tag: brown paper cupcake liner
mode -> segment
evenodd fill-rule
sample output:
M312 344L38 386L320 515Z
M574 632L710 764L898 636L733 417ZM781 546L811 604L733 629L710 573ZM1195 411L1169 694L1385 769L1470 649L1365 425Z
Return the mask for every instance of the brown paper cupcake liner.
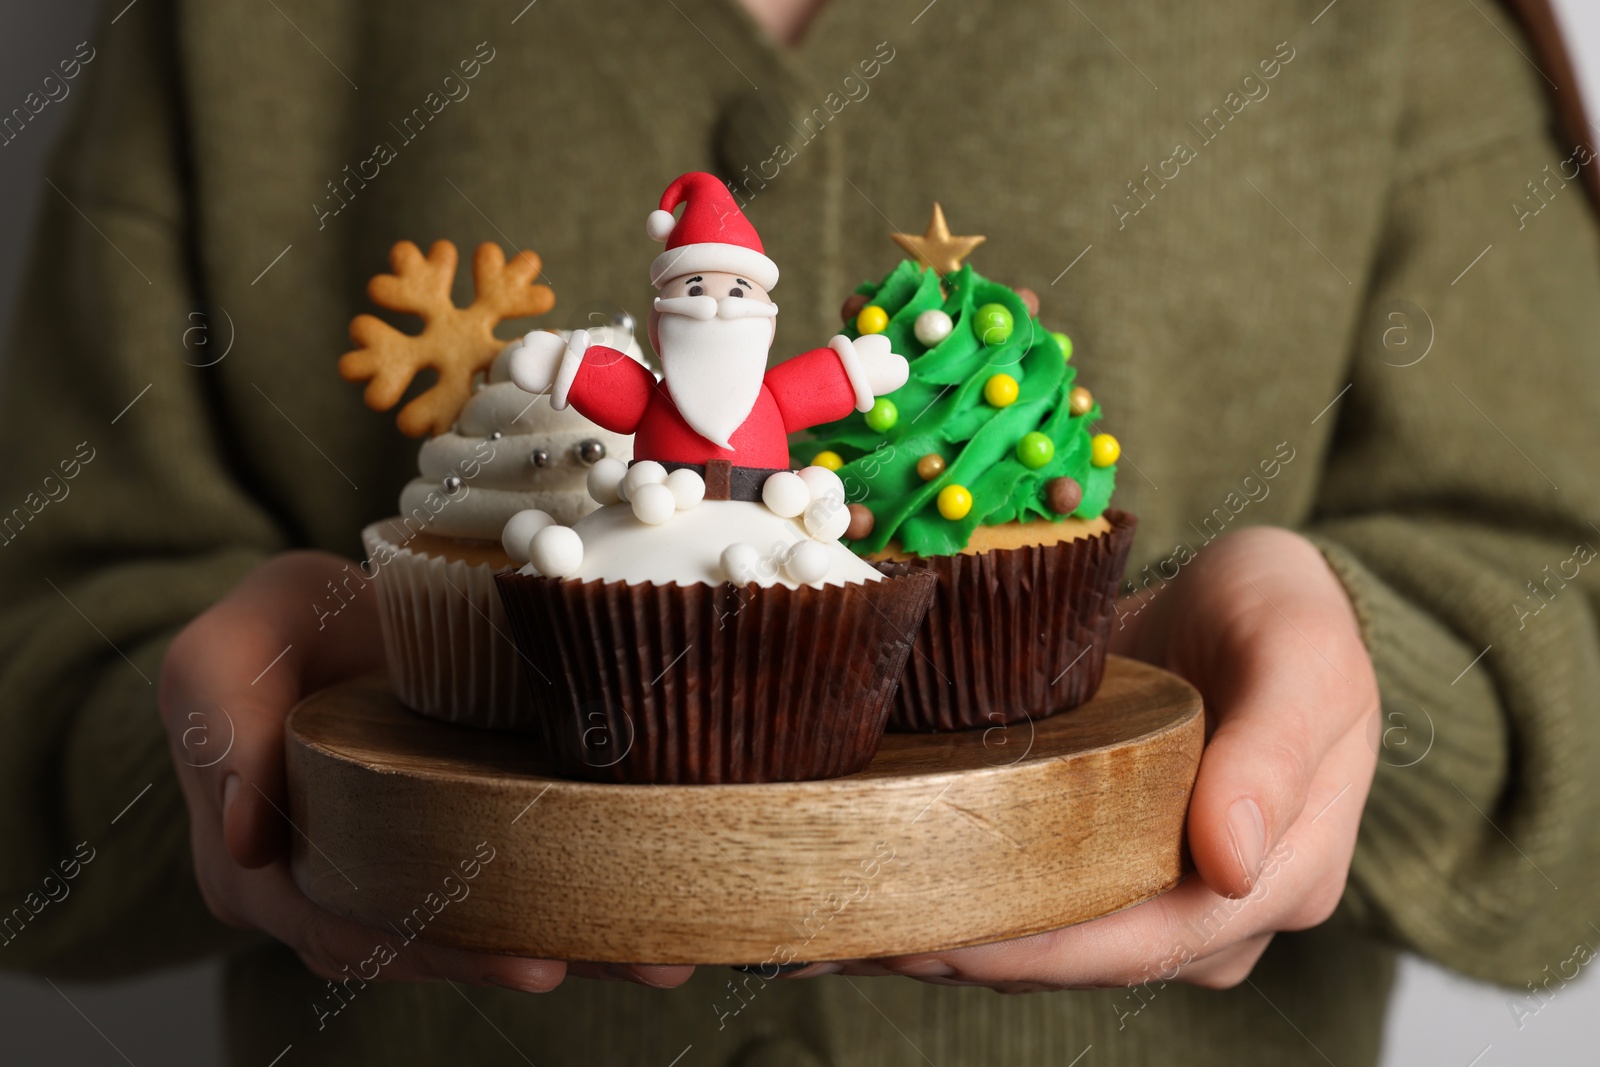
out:
M497 581L515 639L526 657L532 706L546 720L559 774L582 779L615 783L704 784L813 780L849 774L864 768L878 749L892 698L937 581L926 571L902 565L883 581L817 588L584 582L502 573Z
M376 567L377 602L391 687L402 704L422 714L453 723L489 729L535 729L538 724L532 719L520 655L510 639L508 623L494 583L494 568L488 564L446 559L407 548L393 536L394 522L378 522L361 532L369 560L386 560Z
M1137 525L1134 515L1108 508L1109 531L1095 536L1048 545L919 559L912 563L938 576L937 593L917 637L887 728L896 731L954 730L1036 720L1076 707L1093 696L1102 680L1116 598Z

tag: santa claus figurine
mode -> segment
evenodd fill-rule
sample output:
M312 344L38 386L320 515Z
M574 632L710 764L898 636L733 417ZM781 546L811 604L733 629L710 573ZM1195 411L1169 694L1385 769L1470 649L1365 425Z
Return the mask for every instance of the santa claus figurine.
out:
M697 172L682 175L669 185L647 220L647 234L666 245L651 266L651 280L659 292L648 320L649 339L661 359L662 380L622 352L591 343L586 330L574 331L569 340L543 330L529 333L511 357L512 380L531 393L550 391L553 408L570 406L609 431L634 435L634 460L659 462L667 471L690 468L705 480L705 500L759 500L769 475L790 469L787 434L872 408L875 397L898 389L908 379L909 365L882 334L851 339L843 335L767 370L778 308L770 296L780 273L726 187L713 175ZM681 203L685 211L675 220L672 213Z

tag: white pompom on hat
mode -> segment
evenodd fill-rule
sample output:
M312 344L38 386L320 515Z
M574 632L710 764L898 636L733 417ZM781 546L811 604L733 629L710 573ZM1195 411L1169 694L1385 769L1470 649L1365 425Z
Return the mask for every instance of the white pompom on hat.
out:
M666 249L651 264L651 281L658 289L667 281L693 272L710 271L742 275L768 291L776 285L780 274L775 263L765 255L760 237L738 206L728 188L712 174L691 171L679 177L666 188L658 208L648 215L645 228L651 239L666 243ZM680 204L686 205L682 217L675 220L672 211Z

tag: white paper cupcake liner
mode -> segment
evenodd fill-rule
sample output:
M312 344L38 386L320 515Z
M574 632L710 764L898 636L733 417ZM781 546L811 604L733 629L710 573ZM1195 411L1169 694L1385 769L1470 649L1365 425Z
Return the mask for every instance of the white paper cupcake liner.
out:
M399 519L375 523L362 530L363 545L377 570L375 582L390 683L401 703L421 714L458 724L491 729L528 729L533 723L520 655L510 638L510 628L494 580L495 569L489 564L449 560L404 547L393 538Z

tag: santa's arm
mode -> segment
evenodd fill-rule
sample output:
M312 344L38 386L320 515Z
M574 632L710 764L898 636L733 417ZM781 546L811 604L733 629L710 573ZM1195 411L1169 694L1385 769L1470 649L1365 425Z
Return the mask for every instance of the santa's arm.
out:
M790 359L768 373L765 381L783 416L786 433L837 420L853 410L871 410L875 397L898 389L908 379L909 367L905 358L891 351L888 339L882 335L869 335L855 340L840 334L831 339L827 348L816 349Z
M560 411L570 405L603 428L622 434L634 434L649 404L656 380L649 370L623 352L609 347L589 344L587 331L577 330L565 341L558 335L542 331L531 332L512 356L510 368L511 378L524 390L534 393L551 392L551 406Z

